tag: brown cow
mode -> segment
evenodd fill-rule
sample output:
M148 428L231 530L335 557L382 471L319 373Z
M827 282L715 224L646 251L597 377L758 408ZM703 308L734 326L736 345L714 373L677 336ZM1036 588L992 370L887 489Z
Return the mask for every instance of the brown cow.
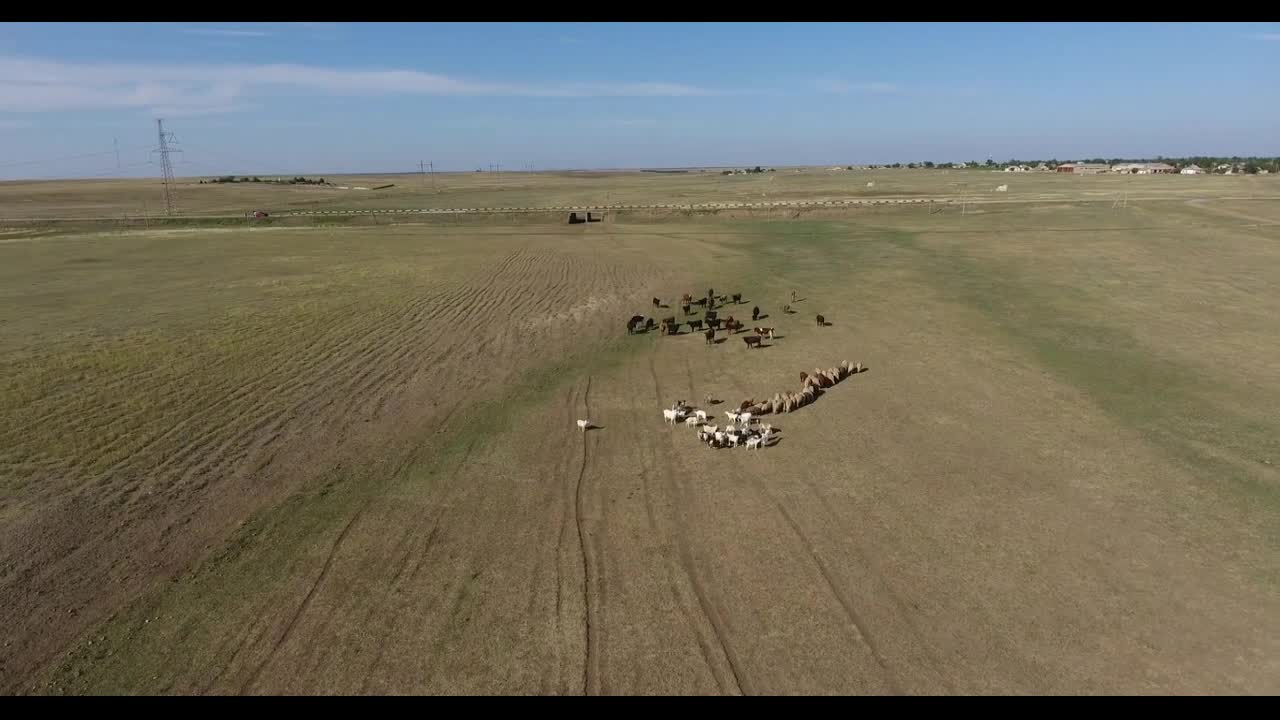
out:
M660 302L659 298L654 297L653 299L652 297L652 303L655 308L661 307L660 306Z
M761 342L761 338L758 336L748 336L743 338L744 341L749 350L751 348L756 348L760 346Z
M758 335L762 337L768 336L772 340L774 336L774 328L770 327L765 328L759 327L754 328L754 332Z
M734 304L740 304L741 300L741 293L734 293L731 298Z

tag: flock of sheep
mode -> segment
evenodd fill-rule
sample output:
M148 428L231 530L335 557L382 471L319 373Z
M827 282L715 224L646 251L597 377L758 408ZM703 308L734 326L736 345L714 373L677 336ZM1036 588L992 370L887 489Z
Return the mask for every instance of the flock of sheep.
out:
M662 410L664 421L672 425L682 422L698 430L698 439L713 448L732 448L743 446L751 450L768 446L774 434L770 424L751 425L759 416L774 413L789 413L813 402L824 389L831 387L849 376L863 371L861 364L847 361L825 370L815 368L814 373L800 372L803 389L797 392L776 393L773 398L763 401L747 400L742 402L737 409L724 411L730 422L722 431L718 425L710 425L707 411L692 408L682 400L675 401L671 407ZM706 402L711 405L715 400L708 395Z
M813 375L801 371L800 378L804 388L797 392L789 391L775 394L772 398L759 402L747 401L741 409L749 414L758 415L773 413L789 413L814 401L824 389L831 387L849 376L864 371L860 363L855 364L845 359L844 362L826 370L815 368Z

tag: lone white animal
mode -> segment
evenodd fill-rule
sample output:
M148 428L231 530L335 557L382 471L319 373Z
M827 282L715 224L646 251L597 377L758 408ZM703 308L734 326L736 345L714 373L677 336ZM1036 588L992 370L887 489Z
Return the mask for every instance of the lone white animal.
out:
M592 422L589 420L583 420L579 419L576 422L578 428L582 431L584 431L592 426Z

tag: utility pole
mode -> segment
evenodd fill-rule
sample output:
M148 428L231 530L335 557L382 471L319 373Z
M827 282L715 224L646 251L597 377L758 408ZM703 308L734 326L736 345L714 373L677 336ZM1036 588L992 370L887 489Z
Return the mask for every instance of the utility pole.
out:
M428 166L430 170L431 182L433 190L434 192L436 189L436 184L434 172L434 167L433 161L428 163Z
M165 132L162 119L157 119L157 124L159 145L156 150L160 155L163 179L166 214L173 215L177 213L175 182L170 153L181 151L169 147L169 142L174 140L173 134Z
M426 180L425 173L424 162L420 160L420 177L424 186L426 184Z

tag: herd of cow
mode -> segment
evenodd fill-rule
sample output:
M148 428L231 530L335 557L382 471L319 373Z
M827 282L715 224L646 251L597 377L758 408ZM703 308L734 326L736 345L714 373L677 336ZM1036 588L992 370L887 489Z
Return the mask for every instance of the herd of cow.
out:
M651 331L656 327L663 336L679 335L681 327L687 324L690 332L702 332L707 345L715 344L717 331L723 330L730 335L743 332L746 326L731 315L722 319L717 310L717 304L742 304L741 293L717 296L712 289L708 289L706 297L695 299L689 294L682 295L680 305L685 321L679 322L674 315L663 318L655 323L654 318L636 314L625 323L628 335ZM775 327L752 327L754 334L742 338L748 349L761 347L764 338L775 339ZM695 305L706 310L701 319L689 319ZM763 317L759 307L752 308L752 323ZM665 307L659 298L652 298L654 309ZM819 314L818 319L819 326L825 326L825 319ZM783 312L791 312L788 304Z

